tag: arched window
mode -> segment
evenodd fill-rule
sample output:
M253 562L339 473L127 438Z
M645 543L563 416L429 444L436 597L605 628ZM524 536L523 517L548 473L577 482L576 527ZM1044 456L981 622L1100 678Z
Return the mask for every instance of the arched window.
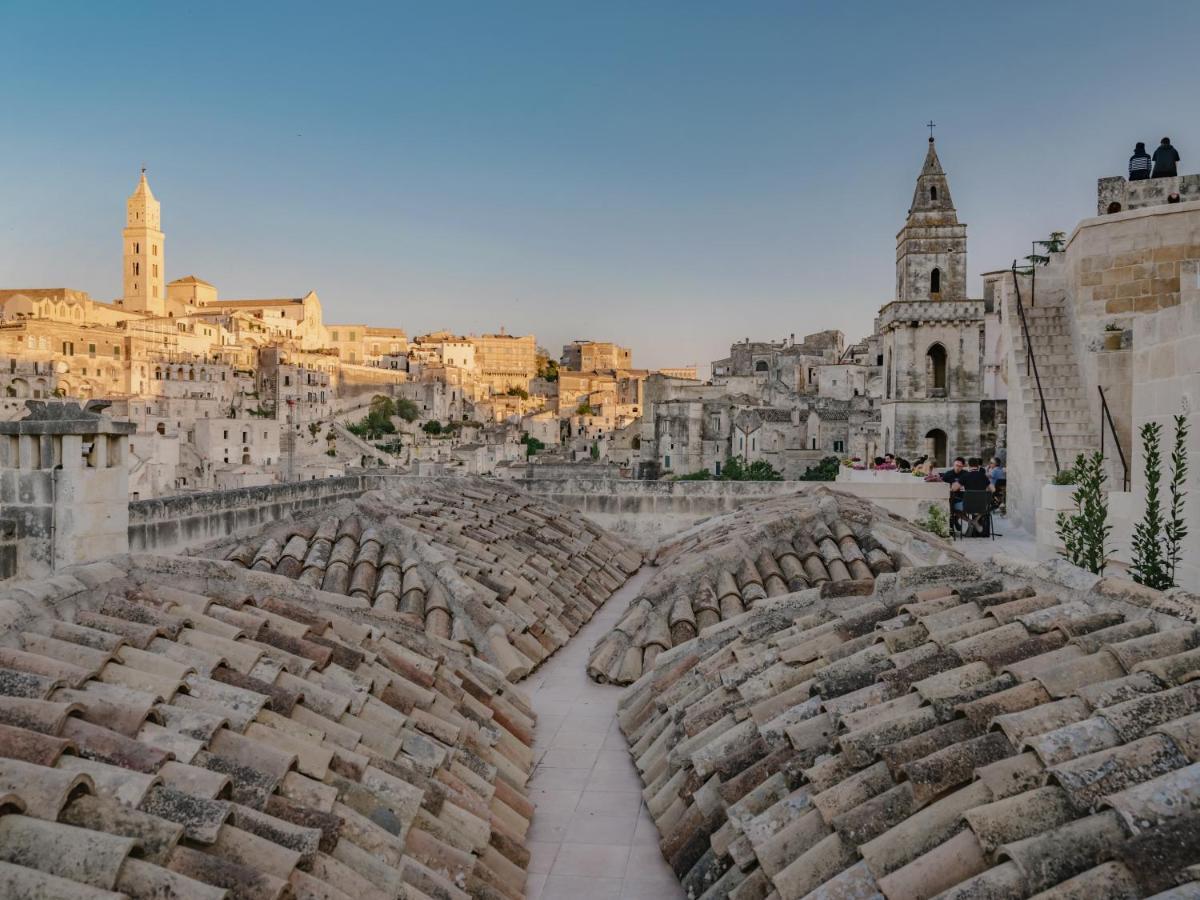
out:
M1122 207L1120 203L1115 200L1108 205L1107 210L1107 214L1113 214L1118 213L1122 211Z
M937 191L937 186L930 186L930 200L935 202L938 198Z
M928 350L926 356L926 380L929 396L946 396L946 372L947 356L945 348L939 343L935 343Z
M926 445L926 452L933 467L945 467L947 463L947 438L945 432L940 429L932 429L925 435Z
M941 275L940 268L934 268L931 273L930 278L930 292L935 295L940 293L941 287Z
M763 360L760 360L755 363L755 372L768 372L768 366L767 362Z

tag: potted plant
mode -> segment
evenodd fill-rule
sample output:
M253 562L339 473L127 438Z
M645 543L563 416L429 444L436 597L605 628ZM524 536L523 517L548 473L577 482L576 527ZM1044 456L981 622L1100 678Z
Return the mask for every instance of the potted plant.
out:
M1110 322L1105 325L1104 332L1104 340L1103 344L1105 350L1120 350L1122 345L1123 331L1119 325L1114 322Z

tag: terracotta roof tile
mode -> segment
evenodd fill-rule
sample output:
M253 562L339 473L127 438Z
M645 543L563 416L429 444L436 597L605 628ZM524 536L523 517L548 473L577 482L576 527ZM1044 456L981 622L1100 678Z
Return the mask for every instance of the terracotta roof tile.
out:
M1111 584L1099 599L1072 589L1000 584L965 566L913 569L877 581L870 595L850 603L817 587L796 595L790 620L780 624L760 599L738 618L736 628L711 630L663 653L622 698L619 718L647 787L647 807L663 835L663 852L684 883L730 885L731 896L902 897L1056 896L1142 896L1192 881L1200 858L1195 769L1200 751L1200 681L1192 680L1195 629L1114 612ZM696 564L701 542L672 561L683 573ZM707 843L702 856L683 853L698 840Z

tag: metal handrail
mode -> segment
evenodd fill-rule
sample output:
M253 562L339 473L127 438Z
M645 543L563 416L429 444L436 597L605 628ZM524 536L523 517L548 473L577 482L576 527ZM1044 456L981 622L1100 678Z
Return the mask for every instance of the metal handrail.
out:
M1017 311L1021 322L1025 340L1027 360L1027 369L1033 372L1041 406L1041 413L1039 423L1040 430L1048 435L1056 473L1061 471L1058 455L1051 425L1048 414L1044 394L1033 351L1030 334L1019 287L1016 259L1012 265L1012 273L1015 291Z
M1097 385L1101 402L1102 418L1100 432L1100 454L1105 457L1105 431L1104 426L1106 420L1112 434L1123 469L1123 490L1127 492L1130 490L1130 483L1129 468L1106 398L1102 385Z

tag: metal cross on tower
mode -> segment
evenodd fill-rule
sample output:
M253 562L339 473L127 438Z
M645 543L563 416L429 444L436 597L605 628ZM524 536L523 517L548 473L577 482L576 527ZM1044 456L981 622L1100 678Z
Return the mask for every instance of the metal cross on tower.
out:
M935 123L931 120L927 124L927 126L930 130L930 141L933 141L934 137L934 133Z

